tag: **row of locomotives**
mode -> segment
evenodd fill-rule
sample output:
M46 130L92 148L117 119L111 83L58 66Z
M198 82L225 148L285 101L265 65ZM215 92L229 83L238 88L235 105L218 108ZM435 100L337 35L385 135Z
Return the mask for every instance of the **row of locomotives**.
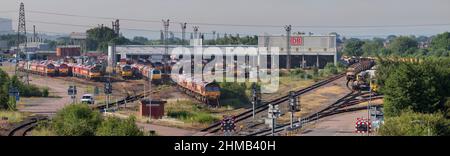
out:
M68 64L64 63L55 63L55 65L56 71L58 76L70 76L72 75L72 71Z
M119 75L124 79L130 79L134 77L134 74L132 66L128 64L121 64L117 66L117 70Z
M354 80L355 82L357 79L358 74L359 74L363 71L371 69L375 64L375 61L372 59L365 59L363 60L359 60L357 63L353 64L347 68L346 75L347 83L347 87L350 88L349 84L354 84ZM362 74L361 76L363 76Z
M220 87L218 83L214 82L207 82L199 80L193 79L189 76L176 74L177 75L172 75L172 78L176 79L175 81L177 84L178 88L184 92L188 95L195 98L200 101L208 105L209 106L219 106L219 100L221 92L220 91Z
M92 64L94 65L75 65L71 66L72 70L72 74L75 78L76 77L87 79L89 80L100 81L102 77L102 74L101 69L102 69L101 65L97 64Z
M132 68L133 68L133 74L137 77L141 78L155 84L161 84L162 80L162 74L161 70L159 70L148 65L138 64L134 64Z
M56 70L55 66L52 62L48 61L40 61L42 62L35 61L31 61L33 62L28 62L28 66L25 62L25 66L29 68L24 68L24 70L26 70L31 73L40 75L49 76L56 76Z

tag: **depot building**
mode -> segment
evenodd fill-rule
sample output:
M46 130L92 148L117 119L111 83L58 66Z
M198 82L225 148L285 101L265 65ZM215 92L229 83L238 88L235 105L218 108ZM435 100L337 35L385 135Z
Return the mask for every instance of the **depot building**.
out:
M201 45L205 49L209 47L217 47L226 52L225 48L235 48L239 47L246 48L251 48L266 47L269 53L274 48L278 48L279 62L278 68L287 68L290 59L290 68L302 68L315 67L324 68L327 63L337 64L337 59L336 36L332 35L292 35L289 39L285 36L281 35L275 36L264 36L262 35L258 37L258 45L202 45L202 41L198 39L196 40L191 40L190 45L183 46L181 45L167 45L169 53L175 48L185 47L186 48L192 48ZM166 46L162 45L110 45L108 49L108 61L114 63L122 59L140 60L144 59L153 62L162 62ZM290 48L287 48L288 44L288 40ZM198 55L194 53L193 55Z

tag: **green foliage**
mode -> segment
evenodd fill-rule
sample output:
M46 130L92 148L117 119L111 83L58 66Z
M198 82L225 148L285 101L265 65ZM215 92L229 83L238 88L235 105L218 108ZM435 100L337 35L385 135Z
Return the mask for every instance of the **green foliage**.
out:
M223 99L238 99L243 103L247 103L249 102L249 98L246 94L247 87L245 83L244 83L225 82L219 84L221 88L221 93L220 98Z
M0 40L6 41L7 42L7 46L9 47L13 47L17 46L17 34L9 34L5 35L0 35ZM25 36L23 35L21 35L21 38L25 38Z
M382 91L385 95L385 101L384 105L386 116L397 116L404 110L408 109L415 112L426 113L433 113L448 109L445 104L446 100L446 97L450 97L450 91L447 89L450 88L450 59L429 59L420 64L406 63L398 63L398 65L391 65L384 68L382 63L380 71L386 72L378 77L379 80L383 80L384 86L382 84Z
M97 127L101 122L101 116L99 112L93 111L86 105L80 104L73 104L75 105L70 105L57 112L56 116L53 119L52 127L56 134L60 136L92 136L95 134Z
M436 50L439 49L450 51L450 34L449 32L445 32L445 33L440 34L433 38L431 42L431 48Z
M364 43L364 42L358 39L353 38L348 40L344 43L344 47L343 51L344 55L351 56L361 56L363 54L363 50L362 47Z
M194 122L198 123L202 123L209 124L215 122L219 120L218 118L213 116L208 113L204 112L199 112L197 111L191 112L183 110L173 111L174 110L169 110L167 114L167 116L174 118L175 118L188 122L194 123Z
M332 63L327 63L325 67L324 68L324 74L329 75L333 75L338 73L338 68Z
M143 136L143 132L139 129L135 123L136 121L135 117L131 117L127 119L122 120L122 119L115 117L109 117L105 119L97 129L96 134L96 136Z
M29 85L27 85L20 81L17 76L13 76L10 83L13 87L17 87L19 89L20 95L20 96L24 97L47 97L48 95L48 88L47 91L47 96L44 95L45 88L41 90L41 89L36 86L31 84Z
M134 37L132 41L135 43L143 45L147 44L147 43L149 40L147 38L139 36L135 36L137 37Z
M86 39L88 49L91 50L107 51L108 44L112 42L113 43L121 45L128 44L132 44L132 42L128 39L122 36L117 35L111 28L102 26L101 27L97 27L92 29L87 30L87 41Z
M227 35L222 38L221 38L214 40L205 40L203 43L206 45L228 45L232 44L247 45L257 45L258 43L258 37L256 36L251 36L239 37L231 35Z
M363 55L366 56L376 55L376 54L380 52L383 47L383 43L382 39L378 39L374 38L376 39L372 40L365 41L363 45L362 46Z
M48 97L49 95L49 89L48 88L44 88L42 92L42 96L44 97Z
M405 36L401 36L396 38L395 38L389 46L389 48L394 54L401 55L409 55L414 54L417 50L418 43L415 39L415 38Z
M9 96L8 90L9 82L9 77L6 72L4 72L1 68L0 71L0 109L7 109L8 107L7 102L8 104Z
M407 111L396 117L391 117L386 119L385 124L382 125L379 130L379 134L386 136L446 136L450 135L450 120L447 119L440 113L429 114L415 113L411 111Z

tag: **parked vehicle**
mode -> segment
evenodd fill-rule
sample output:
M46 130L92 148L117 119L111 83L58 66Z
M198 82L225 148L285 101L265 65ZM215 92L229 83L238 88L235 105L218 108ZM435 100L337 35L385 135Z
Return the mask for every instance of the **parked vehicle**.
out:
M90 94L84 94L81 99L81 103L86 104L95 104L94 95Z

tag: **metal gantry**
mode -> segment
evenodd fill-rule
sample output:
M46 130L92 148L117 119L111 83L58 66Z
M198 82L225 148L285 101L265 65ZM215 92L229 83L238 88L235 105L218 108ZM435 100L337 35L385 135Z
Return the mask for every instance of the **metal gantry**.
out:
M19 14L18 26L17 33L17 45L16 58L15 73L17 76L18 72L18 61L20 57L21 51L20 44L23 43L24 43L24 47L23 48L26 53L27 43L26 29L25 10L23 1L20 5Z
M182 45L185 45L185 36L187 25L187 23L180 23L182 31Z

